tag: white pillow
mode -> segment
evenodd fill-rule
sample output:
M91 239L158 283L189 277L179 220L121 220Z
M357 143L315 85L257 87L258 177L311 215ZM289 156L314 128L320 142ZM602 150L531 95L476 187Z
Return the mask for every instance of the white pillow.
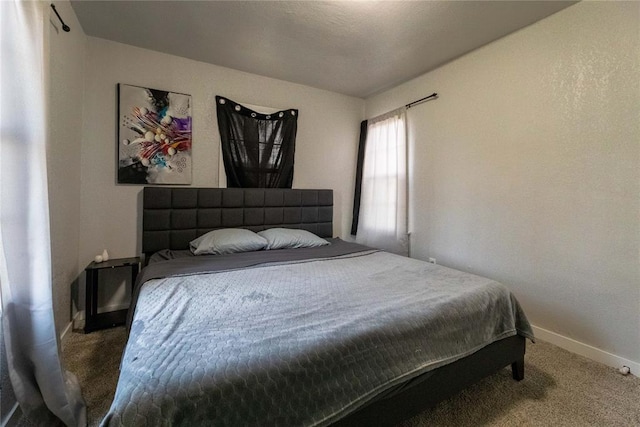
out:
M214 230L199 237L190 242L190 250L194 255L211 254L228 254L240 252L256 251L263 249L267 246L267 240L253 232L245 229L239 229L230 228L224 229Z
M258 235L266 239L268 243L266 247L269 250L274 249L297 248L317 247L331 244L329 242L308 231L299 229L275 228L259 231Z

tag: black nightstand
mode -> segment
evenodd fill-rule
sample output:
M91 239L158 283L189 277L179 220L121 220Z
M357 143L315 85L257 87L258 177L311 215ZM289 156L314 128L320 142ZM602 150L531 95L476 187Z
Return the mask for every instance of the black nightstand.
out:
M131 279L132 287L135 282L140 266L140 257L112 259L99 263L93 262L88 265L85 270L86 274L86 284L85 321L84 332L86 333L126 323L127 309L101 313L97 313L98 305L98 279L99 271L104 269L123 268L131 268Z

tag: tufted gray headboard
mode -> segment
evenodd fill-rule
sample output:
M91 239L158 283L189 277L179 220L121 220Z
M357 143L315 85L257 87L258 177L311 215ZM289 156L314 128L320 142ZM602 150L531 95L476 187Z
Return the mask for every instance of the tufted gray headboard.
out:
M143 219L142 250L147 256L161 249L188 249L190 241L211 230L222 228L244 228L256 231L277 227L304 229L322 237L332 237L333 199L333 190L229 188L183 188L145 187L143 191Z

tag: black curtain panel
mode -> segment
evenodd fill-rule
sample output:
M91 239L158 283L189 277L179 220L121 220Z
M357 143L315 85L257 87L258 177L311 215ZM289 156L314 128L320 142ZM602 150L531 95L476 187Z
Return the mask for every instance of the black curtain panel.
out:
M256 188L291 188L293 179L295 143L297 127L298 110L294 109L280 111L272 114L264 114L254 111L224 97L216 96L217 116L222 146L223 159L227 178L227 187Z
M368 121L366 120L361 122L356 170L355 185L353 209L353 214L351 230L351 235L356 235L357 233L361 196L361 188L366 141L368 128Z

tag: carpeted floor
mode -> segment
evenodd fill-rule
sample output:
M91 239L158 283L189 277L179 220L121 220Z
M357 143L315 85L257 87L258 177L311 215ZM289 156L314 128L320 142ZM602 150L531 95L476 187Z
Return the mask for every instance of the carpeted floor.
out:
M616 370L574 354L547 343L539 341L535 344L528 344L525 368L525 379L520 382L512 381L510 367L476 384L454 397L404 423L402 427L437 426L640 426L640 378L620 375ZM125 339L125 329L121 327L86 334L76 333L69 334L63 346L63 355L66 368L78 376L88 407L89 426L96 426L109 408L117 381L120 358Z
M125 327L115 327L86 334L75 332L68 334L62 346L62 354L66 369L75 374L79 380L88 410L88 423L90 427L99 425L101 420L108 410L113 399L119 374L119 366L126 339L126 332Z

